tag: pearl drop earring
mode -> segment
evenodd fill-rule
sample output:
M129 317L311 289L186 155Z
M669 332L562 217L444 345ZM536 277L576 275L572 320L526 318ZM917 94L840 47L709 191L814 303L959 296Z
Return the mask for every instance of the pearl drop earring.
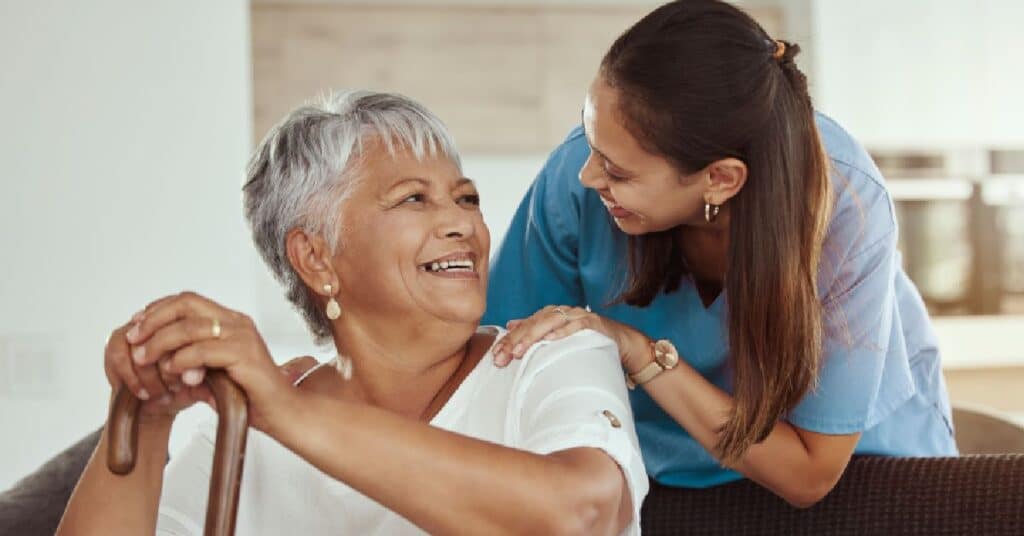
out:
M334 297L333 292L332 285L328 284L323 285L324 292L328 294L330 298L326 306L325 313L330 320L337 320L341 315L341 309L340 305Z

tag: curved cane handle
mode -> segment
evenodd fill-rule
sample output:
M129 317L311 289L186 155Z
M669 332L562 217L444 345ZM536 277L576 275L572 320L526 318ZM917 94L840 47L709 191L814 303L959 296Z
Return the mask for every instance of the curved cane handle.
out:
M234 532L248 427L247 396L222 370L208 370L205 381L215 398L219 414L216 442L209 492L207 513L204 534L208 536L231 536ZM128 474L133 470L137 455L138 413L141 402L128 390L121 386L112 405L107 427L108 441L108 466L112 473L121 475Z

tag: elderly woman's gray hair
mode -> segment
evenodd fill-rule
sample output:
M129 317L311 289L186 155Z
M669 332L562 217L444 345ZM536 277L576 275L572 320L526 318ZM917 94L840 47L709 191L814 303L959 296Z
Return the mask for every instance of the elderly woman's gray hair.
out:
M251 228L255 245L275 276L285 288L287 297L304 318L317 342L325 343L331 335L330 322L312 294L290 264L286 251L286 234L297 227L323 237L334 251L344 245L339 226L342 203L358 180L365 142L375 140L381 143L393 157L398 147L408 148L417 157L444 155L460 165L454 142L443 123L423 106L401 95L366 91L350 91L336 93L293 111L269 132L260 144L248 166L247 179L243 188L245 215Z

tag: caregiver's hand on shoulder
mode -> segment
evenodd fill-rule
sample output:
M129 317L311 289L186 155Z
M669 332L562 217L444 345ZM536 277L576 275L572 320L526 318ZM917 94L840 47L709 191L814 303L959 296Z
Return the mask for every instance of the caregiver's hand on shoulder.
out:
M629 326L579 307L551 305L544 308L527 318L509 321L506 326L509 331L493 348L494 361L497 366L503 367L513 360L521 358L530 346L541 340L557 340L584 329L593 329L611 338L618 346L622 363L627 364L637 358L645 358L649 353L649 343L647 337L637 330Z
M161 375L166 378L179 378L185 387L194 388L202 385L206 368L223 369L245 392L249 400L251 425L264 431L282 397L292 391L287 372L280 371L273 361L265 344L252 319L242 313L226 308L207 298L191 292L184 292L152 303L133 320L134 324L124 336L132 348L133 365L139 370L157 364Z

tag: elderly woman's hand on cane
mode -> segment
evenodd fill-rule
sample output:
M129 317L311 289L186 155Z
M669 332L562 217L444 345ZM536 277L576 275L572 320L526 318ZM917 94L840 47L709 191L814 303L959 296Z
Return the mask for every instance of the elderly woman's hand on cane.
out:
M136 316L125 337L131 347L133 370L138 371L139 383L147 392L157 377L166 385L182 385L178 392L187 392L192 400L205 400L212 403L211 393L202 385L206 368L222 369L249 397L250 423L258 429L267 430L269 410L279 411L287 397L294 394L290 379L311 365L308 358L298 358L279 370L274 363L265 344L254 323L248 316L224 307L191 291L156 300ZM147 375L150 384L144 383Z
M212 394L202 381L206 371L202 368L189 369L180 374L172 374L166 366L161 367L161 357L167 359L168 355L153 357L152 342L142 340L141 323L147 311L153 311L164 302L181 295L174 295L155 301L134 315L131 321L115 329L109 336L104 353L104 371L113 391L112 396L123 386L142 401L140 417L145 421L156 419L172 420L177 413L201 400L215 406ZM292 384L306 372L317 364L316 359L309 355L292 358L277 369L288 384ZM186 384L181 376L186 376L192 382L199 381L194 385ZM212 318L208 327L213 335ZM224 332L224 326L220 325L220 333ZM131 344L129 340L135 341L140 344Z

